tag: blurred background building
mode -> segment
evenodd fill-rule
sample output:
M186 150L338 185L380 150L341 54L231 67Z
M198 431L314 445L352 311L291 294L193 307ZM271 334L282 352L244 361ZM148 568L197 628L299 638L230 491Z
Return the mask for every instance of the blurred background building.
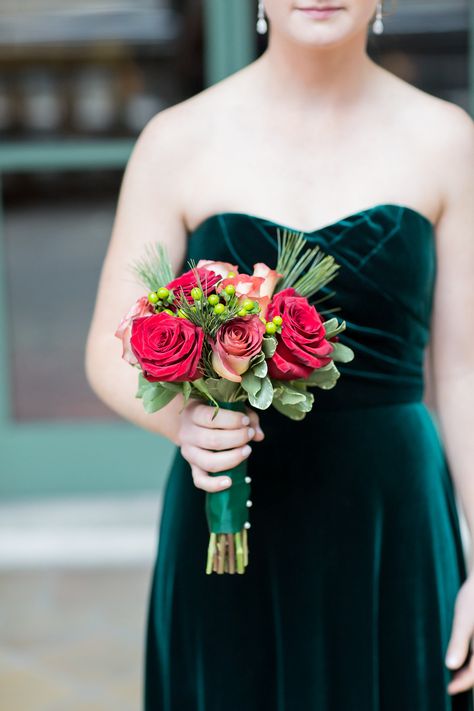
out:
M170 449L165 442L120 420L98 401L87 385L83 367L84 348L101 266L110 235L122 172L139 131L156 112L197 92L243 66L264 51L266 39L255 34L256 0L2 0L0 7L0 352L0 598L0 684L11 700L4 711L44 711L86 709L138 709L143 617L149 569L155 549L161 492L169 464ZM369 38L369 52L378 62L418 87L474 111L474 14L465 0L400 0L392 6L385 0L385 34Z

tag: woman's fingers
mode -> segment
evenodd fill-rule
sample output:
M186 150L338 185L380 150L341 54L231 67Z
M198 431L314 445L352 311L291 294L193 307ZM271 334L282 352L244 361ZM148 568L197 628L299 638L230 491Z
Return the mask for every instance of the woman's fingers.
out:
M215 418L212 420L215 408L213 407L200 404L192 408L191 418L193 423L202 427L220 429L239 429L250 424L250 417L244 413L237 412L220 408Z
M456 598L451 635L445 657L446 665L455 672L447 688L449 693L454 694L471 688L474 684L474 655L468 657L471 642L474 635L474 578L471 574L462 585Z
M192 475L195 486L208 492L217 492L229 487L232 483L230 478L226 476L211 476L199 467L192 465L191 467Z
M225 471L233 468L249 456L251 449L249 445L225 451L213 452L185 443L181 449L183 456L191 465L194 465L205 472L216 472Z
M197 426L189 434L190 439L189 443L203 449L212 450L226 450L245 446L249 440L252 440L255 434L255 430L250 427L246 427L238 429L230 429L226 430L213 429Z
M453 678L448 685L447 690L449 694L455 694L471 689L474 685L474 654L471 653L469 663L461 669L455 672Z
M247 413L250 420L250 426L255 430L255 434L253 438L256 441L260 441L264 439L264 434L260 426L259 417L257 413L252 408L247 408Z

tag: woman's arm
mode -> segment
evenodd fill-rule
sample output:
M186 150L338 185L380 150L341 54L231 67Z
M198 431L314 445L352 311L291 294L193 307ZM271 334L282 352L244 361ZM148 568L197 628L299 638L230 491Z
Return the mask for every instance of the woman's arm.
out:
M136 280L130 269L131 263L143 256L144 245L157 241L166 246L174 268L178 271L184 266L187 236L181 209L184 173L190 144L185 138L189 133L189 119L179 105L158 113L145 127L138 138L124 172L111 238L102 268L93 316L86 345L85 367L88 380L95 393L114 411L139 426L168 438L180 447L183 455L191 465L195 485L208 491L213 491L231 483L227 477L210 477L207 472L216 472L232 468L250 454L249 440L263 439L257 416L253 411L248 416L222 411L211 422L212 408L193 402L181 412L183 402L179 395L168 406L153 414L144 412L142 401L135 397L138 384L138 371L121 359L122 343L113 335L120 321L136 299L143 295L144 289Z
M474 536L474 260L474 129L472 121L465 112L453 108L442 175L446 185L443 212L436 230L437 268L433 315L431 350L435 406L442 436L453 479L472 537ZM467 660L470 641L474 632L474 551L471 543L470 574L458 594L452 633L446 656L447 666L456 670ZM472 687L474 683L474 656L467 666L457 672L447 689L451 693L456 693Z
M136 299L143 295L145 289L137 281L130 268L131 263L142 256L147 243L159 241L168 249L173 266L178 270L183 263L186 247L186 234L178 203L177 188L179 181L176 166L181 165L184 157L173 151L175 143L172 122L165 111L154 117L144 128L137 140L124 172L110 241L101 272L95 306L86 346L86 373L91 387L106 404L125 418L144 428L164 435L177 443L177 415L181 404L178 398L160 413L151 416L144 412L141 400L135 398L138 381L137 370L121 359L121 342L113 335L121 319Z
M436 230L437 272L433 311L431 349L435 406L455 485L472 535L474 534L474 288L474 126L467 114L461 114L456 126L452 127L450 163L446 164L445 175L447 186L444 208Z

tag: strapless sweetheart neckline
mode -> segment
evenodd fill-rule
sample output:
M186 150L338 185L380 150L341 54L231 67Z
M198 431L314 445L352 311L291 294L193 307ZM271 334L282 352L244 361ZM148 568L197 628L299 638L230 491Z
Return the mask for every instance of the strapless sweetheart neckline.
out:
M249 219L264 223L271 224L282 229L297 232L301 232L306 235L315 235L335 227L341 223L376 211L382 209L391 208L395 210L402 210L417 217L423 222L434 232L435 226L433 221L420 211L407 205L399 203L378 203L355 212L347 214L332 222L312 230L303 230L289 226L265 217L242 211L220 211L212 213L203 219L192 229L188 231L187 236L191 237L209 223L216 219L226 217L245 217Z

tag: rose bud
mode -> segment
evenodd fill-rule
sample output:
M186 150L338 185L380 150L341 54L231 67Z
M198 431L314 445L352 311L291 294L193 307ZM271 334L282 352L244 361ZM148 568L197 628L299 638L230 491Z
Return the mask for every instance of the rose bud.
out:
M265 326L257 315L243 318L235 318L223 324L217 332L215 341L212 341L212 365L217 374L231 381L238 382L242 380L241 375L248 370L251 358L261 352L263 336L265 332Z

